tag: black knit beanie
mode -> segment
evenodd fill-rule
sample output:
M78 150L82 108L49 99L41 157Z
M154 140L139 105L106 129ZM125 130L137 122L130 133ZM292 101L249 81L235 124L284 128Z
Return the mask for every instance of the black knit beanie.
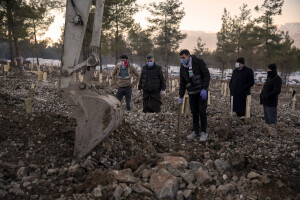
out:
M273 71L277 71L277 69L276 64L271 64L267 66L269 67L268 68Z
M245 63L245 59L242 57L239 58L235 61L239 63L240 63L244 65Z

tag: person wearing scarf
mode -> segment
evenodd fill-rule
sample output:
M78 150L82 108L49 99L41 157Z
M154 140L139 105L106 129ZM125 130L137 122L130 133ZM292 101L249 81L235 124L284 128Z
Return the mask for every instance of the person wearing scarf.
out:
M135 67L128 61L128 57L125 55L120 56L121 63L117 64L114 70L112 75L113 83L114 83L117 90L116 98L121 102L124 96L125 96L126 102L126 108L129 112L131 109L131 105L130 107L131 101L132 91L132 87L134 87L139 79L139 74ZM135 83L131 83L131 78L134 74L136 78Z
M269 64L268 67L267 71L268 75L260 95L260 104L262 104L264 109L264 118L267 125L268 126L266 126L270 134L275 132L273 131L272 130L272 125L277 124L277 115L278 97L281 92L282 82L282 81L281 77L277 74L276 64Z
M142 90L143 92L143 112L146 113L158 113L161 111L161 107L162 103L161 97L166 95L166 86L164 77L161 66L157 65L154 60L154 58L152 55L148 55L146 59L147 59L147 63L146 65L142 67L142 70L138 88L140 94Z
M189 50L182 50L180 53L181 62L180 73L179 103L183 104L183 99L186 89L189 95L189 100L190 108L193 118L193 129L192 133L187 136L188 141L189 140L200 138L201 143L202 142L206 141L208 137L207 128L207 97L210 80L210 74L208 70L204 61L190 54ZM199 126L199 117L201 122L201 133Z

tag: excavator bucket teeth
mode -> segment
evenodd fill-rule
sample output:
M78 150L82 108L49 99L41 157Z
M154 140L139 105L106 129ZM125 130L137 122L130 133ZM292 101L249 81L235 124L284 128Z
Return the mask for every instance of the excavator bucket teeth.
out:
M74 106L73 110L73 114L76 119L77 123L75 138L74 156L77 161L86 155L107 137L112 132L119 126L122 120L122 110L120 106L120 102L113 96L109 95L100 95L92 91L87 90L81 91L71 90L64 94L67 95L67 102Z

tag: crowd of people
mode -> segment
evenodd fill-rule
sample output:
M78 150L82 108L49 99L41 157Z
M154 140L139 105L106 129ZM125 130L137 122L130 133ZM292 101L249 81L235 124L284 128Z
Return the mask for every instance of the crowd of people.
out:
M131 103L132 89L138 82L138 93L143 96L143 113L157 113L161 112L162 96L166 95L166 83L161 66L156 63L154 58L151 54L146 57L147 63L142 69L140 74L130 62L125 54L120 57L120 63L116 65L113 74L113 81L116 87L117 91L116 97L121 101L125 95L126 103L126 110L131 111ZM183 104L183 98L186 92L189 96L189 101L193 122L192 132L186 137L189 140L199 139L200 143L208 140L207 125L207 107L208 93L210 81L210 73L204 61L191 54L187 49L180 52L180 63L181 61L180 71L179 104ZM230 94L233 98L233 110L242 120L245 116L246 110L246 102L247 96L251 94L251 89L254 84L254 75L253 70L245 65L245 59L243 57L236 59L235 67L229 84ZM260 95L260 102L263 106L266 126L269 131L274 130L274 125L277 124L277 117L278 95L280 94L282 85L282 78L277 74L276 64L271 64L266 68L268 75ZM135 82L131 82L132 76L135 76Z

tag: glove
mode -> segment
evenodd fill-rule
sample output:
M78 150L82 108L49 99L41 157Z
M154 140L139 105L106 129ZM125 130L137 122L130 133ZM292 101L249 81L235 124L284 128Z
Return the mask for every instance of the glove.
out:
M166 92L162 90L160 93L163 97L164 96L166 95Z
M178 103L181 104L183 103L183 98L179 98L179 99Z
M200 95L202 98L202 100L207 100L207 90L203 89L200 94Z

